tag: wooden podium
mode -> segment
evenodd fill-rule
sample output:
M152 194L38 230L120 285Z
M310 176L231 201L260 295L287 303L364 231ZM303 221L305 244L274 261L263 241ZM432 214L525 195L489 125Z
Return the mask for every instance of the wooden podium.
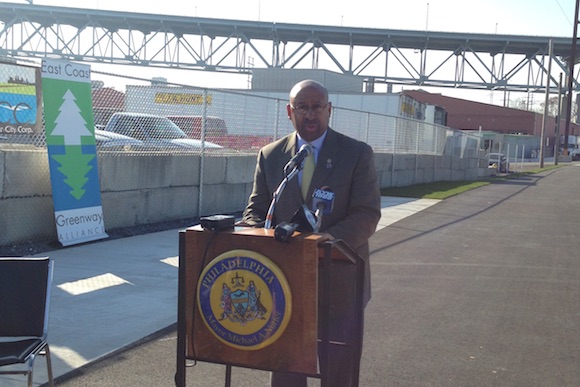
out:
M239 228L223 231L208 231L196 226L179 232L179 262L178 315L176 387L186 387L185 363L187 359L226 365L225 386L230 386L232 366L272 371L291 372L321 379L321 385L326 387L326 376L319 372L318 362L327 359L331 345L349 345L349 343L337 343L327 328L334 305L346 306L355 318L358 327L362 327L362 288L364 272L363 260L341 240L323 241L319 235L296 233L287 243L275 240L273 229L253 228ZM334 292L332 288L333 271L348 278L340 279L354 291Z

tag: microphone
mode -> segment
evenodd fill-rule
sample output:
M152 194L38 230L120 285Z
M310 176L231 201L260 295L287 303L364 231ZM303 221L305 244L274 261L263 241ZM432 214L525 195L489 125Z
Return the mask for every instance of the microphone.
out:
M302 170L301 166L304 159L314 151L311 145L306 143L301 146L299 150L285 166L284 169L284 175L287 176L293 169L297 167Z
M316 226L317 220L315 214L310 210L308 208L304 203L295 213L291 221L298 224L298 231L303 232L310 232L314 231Z
M332 213L334 202L335 195L329 187L326 186L321 188L317 189L313 192L312 204L312 208L315 213L316 223L314 228L314 232L319 232L322 222L322 215L327 215Z
M306 205L302 205L295 213L290 222L281 222L275 227L274 236L277 241L286 242L292 237L295 231L304 232L310 232L315 231L317 221L315 215L310 211Z
M287 242L292 236L297 229L299 225L295 223L282 222L276 226L274 232L274 236L277 241L283 242Z
M324 186L315 190L313 193L312 206L312 210L316 212L317 216L322 214L327 215L332 213L334 202L335 197L335 193L328 186Z
M284 166L284 178L280 183L272 196L272 200L268 209L264 225L265 228L272 228L272 221L274 216L275 206L279 199L282 192L285 188L287 184L292 178L296 176L303 167L302 163L307 156L313 153L313 149L311 145L305 142L301 147L297 154Z

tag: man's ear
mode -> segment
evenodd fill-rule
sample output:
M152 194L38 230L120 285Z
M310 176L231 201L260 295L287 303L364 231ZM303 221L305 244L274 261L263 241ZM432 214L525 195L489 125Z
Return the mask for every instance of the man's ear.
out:
M288 103L286 106L288 118L291 119L292 109L291 105Z

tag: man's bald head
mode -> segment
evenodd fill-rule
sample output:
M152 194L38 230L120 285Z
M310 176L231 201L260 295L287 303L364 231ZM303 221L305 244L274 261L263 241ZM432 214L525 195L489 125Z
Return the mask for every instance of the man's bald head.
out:
M289 97L290 103L292 103L294 99L303 89L307 88L311 88L316 89L321 92L322 92L327 102L328 102L328 92L325 86L318 82L314 80L304 80L294 85L292 89L291 89Z

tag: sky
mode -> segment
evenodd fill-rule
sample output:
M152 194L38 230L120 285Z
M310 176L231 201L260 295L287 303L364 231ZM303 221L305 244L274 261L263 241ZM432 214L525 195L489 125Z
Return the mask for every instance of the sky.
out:
M371 28L383 28L478 33L489 33L556 36L571 36L573 32L573 21L575 0L405 0L359 0L355 1L295 0L285 3L273 0L212 0L192 0L186 2L182 0L139 0L138 12L159 14L288 23L345 26ZM85 0L81 2L68 0L33 0L33 4L44 5L78 7L86 8L134 12L135 8L135 0ZM159 4L163 4L163 9L159 10Z
M273 0L189 0L139 0L138 12L158 14L287 23L410 30L498 34L568 37L573 36L573 23L576 0L375 0L333 0L295 0L285 3ZM33 0L33 4L131 12L135 11L136 0L38 0ZM214 77L206 72L193 72L186 74L192 84L204 87L226 87L218 84L217 79L224 80L224 75ZM493 95L485 91L466 91L450 89L440 89L443 94L455 97L461 95L475 95L465 99L478 99L482 102L495 103ZM138 76L148 70L124 66L115 66L114 71L111 65L99 68L94 69L116 73L122 71ZM171 82L179 82L183 77L183 70L159 70L159 75ZM240 88L247 87L247 79L235 76ZM151 78L150 70L142 77ZM26 3L25 0L12 0L11 2ZM158 5L163 4L162 10Z

